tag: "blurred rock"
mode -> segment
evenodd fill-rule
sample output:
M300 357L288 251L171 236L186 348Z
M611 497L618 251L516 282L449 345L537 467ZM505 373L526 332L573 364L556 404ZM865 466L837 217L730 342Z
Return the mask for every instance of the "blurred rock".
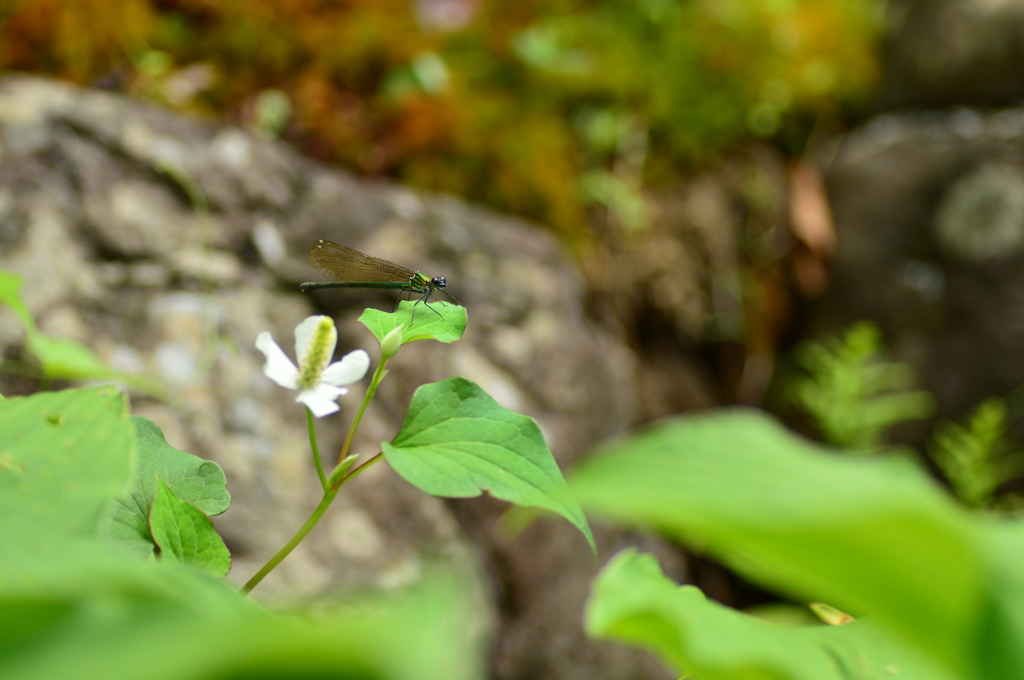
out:
M946 190L935 214L934 230L940 244L952 256L981 262L1011 258L1019 254L1024 244L1024 173L1017 167L998 161L985 163L954 181Z
M961 416L988 396L1005 396L1024 383L1024 197L1024 109L1007 109L989 114L964 109L948 112L888 114L845 136L828 168L827 181L839 238L832 291L812 310L810 334L833 332L863 317L879 321L896 356L916 367L924 386L938 394L942 416Z
M777 343L789 319L789 291L780 265L794 244L788 227L787 174L781 155L765 145L752 145L731 154L676 184L647 195L652 215L649 226L639 230L613 224L591 247L583 261L595 312L607 327L617 329L639 358L640 420L648 421L685 411L732 403L758 404L771 376Z
M889 12L889 30L881 96L882 107L886 109L915 108L938 108L954 106L998 107L1017 105L1024 97L1024 4L1017 0L891 0Z
M355 320L365 304L389 308L394 296L357 291L298 292L297 283L318 277L304 257L309 242L324 237L449 279L449 289L469 308L470 325L464 341L454 346L415 342L400 353L365 417L354 451L372 455L394 435L416 386L460 374L479 383L505 405L535 417L563 467L602 439L626 431L638 412L633 357L623 344L584 316L582 278L554 239L530 224L443 196L418 194L383 182L362 181L299 157L288 148L235 129L181 116L124 98L41 79L10 76L0 80L0 267L24 277L23 298L43 329L85 342L116 367L161 378L173 388L175 407L133 394L133 412L156 420L173 446L220 462L227 474L234 504L216 523L234 555L230 579L242 584L302 525L319 500L319 487L308 451L305 418L291 396L265 378L254 340L265 329L290 350L294 325L313 312L329 313L338 320L340 353L361 346L375 353L373 338ZM578 532L563 521L543 520L515 539L497 532L496 519L508 507L486 498L447 502L418 492L381 464L352 482L314 532L254 593L265 601L332 598L369 588L392 589L414 581L441 561L477 599L479 636L493 649L495 675L502 678L581 680L670 677L647 653L585 638L580 623L589 582L598 568ZM317 431L328 460L340 448L347 420L361 397L359 389L341 400L342 418L323 418ZM9 310L0 309L0 352L14 355L23 335ZM638 537L597 526L601 562ZM675 552L654 539L644 539L678 578L685 568ZM27 389L26 381L0 375L0 389L9 394Z

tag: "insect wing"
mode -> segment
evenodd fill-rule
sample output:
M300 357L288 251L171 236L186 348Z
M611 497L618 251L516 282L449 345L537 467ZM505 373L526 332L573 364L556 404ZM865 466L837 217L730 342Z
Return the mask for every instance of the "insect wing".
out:
M407 283L415 275L412 271L386 260L369 256L353 249L325 240L318 240L311 245L308 252L308 257L312 265L327 278L333 281L350 282Z

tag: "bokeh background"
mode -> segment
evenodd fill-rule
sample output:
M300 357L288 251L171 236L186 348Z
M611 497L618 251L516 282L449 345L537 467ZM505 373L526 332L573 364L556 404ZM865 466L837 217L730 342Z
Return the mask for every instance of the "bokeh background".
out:
M621 328L634 346L649 355L676 354L664 345L686 348L691 371L710 372L680 390L670 385L648 385L644 420L689 407L727 401L759 402L766 388L776 345L791 326L791 292L821 294L828 278L822 267L834 240L817 164L800 162L809 149L823 149L872 111L877 102L888 6L879 0L774 0L539 2L444 0L365 2L154 2L127 0L109 2L7 1L0 25L0 68L48 74L85 86L114 90L190 113L237 123L289 143L310 157L343 166L366 178L387 178L420 189L450 193L539 223L575 253L587 276L592 314Z
M916 416L891 436L926 453L935 418L963 418L988 397L1004 397L1010 422L1024 413L1024 95L1024 5L1012 0L79 0L0 0L0 73L38 75L118 97L32 107L56 113L45 133L35 132L13 105L0 115L12 170L0 166L0 262L27 277L40 269L29 255L35 213L15 206L35 179L70 168L67 194L84 207L66 232L99 271L51 293L42 280L27 295L44 328L88 342L113 363L129 355L132 315L145 308L159 335L188 332L181 320L206 303L164 293L225 293L233 310L276 308L257 322L219 317L220 330L245 347L264 320L282 333L305 313L294 284L309 277L303 243L325 236L410 264L423 259L446 266L451 290L467 303L476 337L450 367L463 371L540 421L563 465L610 436L667 415L735 403L769 408L807 435L842 445L807 405L795 405L789 379L809 369L793 351L803 340L839 333L865 318L878 326L856 336L862 347L901 362L899 388L926 388L934 397L896 415ZM548 527L523 535L533 554L490 532L500 510L480 500L425 510L409 501L390 519L350 506L333 539L277 584L280 593L308 583L307 596L356 562L355 583L385 562L401 574L401 556L380 557L357 537L431 513L429 522L384 537L421 548L420 536L466 534L494 587L495 677L628 677L633 661L592 656L592 664L559 669L557 658L591 654L573 631L592 565L569 555L568 539ZM272 419L251 415L240 395L253 388L196 350L236 399L203 393L210 422L149 407L186 450L206 451L242 479L237 513L257 513L225 524L225 534L243 572L265 547L255 535L273 519L260 513L260 465L246 458L254 445L240 435L225 449L223 433L257 434ZM654 545L677 578L698 583L713 598L740 607L775 599L707 560ZM143 122L182 143L181 168L150 172L158 155L117 135ZM224 182L213 156L241 149L237 129L259 149ZM204 240L217 251L205 274L171 253ZM102 146L116 170L93 174L87 145ZM24 373L4 379L7 393L30 392L40 386ZM159 370L163 339L131 361ZM654 538L604 534L603 551ZM401 405L403 388L432 375L427 368L382 397ZM155 294L146 303L110 297L118 287ZM398 405L377 415L374 433L385 437ZM0 330L5 359L17 357L18 337ZM310 303L333 314L349 304L321 296ZM290 462L282 478L312 480L308 470ZM137 204L170 217L125 216ZM0 102L36 101L29 87ZM132 191L103 193L131 174ZM242 300L246 286L278 297ZM118 319L105 346L104 314ZM209 223L197 227L182 216L200 212ZM198 347L209 329L193 318ZM437 366L438 354L424 354L420 366Z
M118 0L114 2L7 1L1 17L0 68L49 74L78 84L118 90L179 109L228 119L285 139L312 157L342 164L366 177L385 176L425 189L454 193L542 223L573 244L595 238L595 211L608 210L621 228L634 229L644 225L643 192L675 182L685 173L752 139L767 140L786 155L800 155L814 130L836 131L867 109L879 81L882 4L876 0L785 0L534 2L501 3L483 0L226 2Z

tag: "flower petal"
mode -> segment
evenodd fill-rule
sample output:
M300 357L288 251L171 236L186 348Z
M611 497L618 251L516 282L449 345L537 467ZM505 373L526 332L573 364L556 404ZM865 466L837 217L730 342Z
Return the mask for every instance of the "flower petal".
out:
M333 355L336 347L337 333L333 320L329 317L321 315L313 315L303 320L295 329L296 355L299 366L303 366L314 343L320 324L325 323L330 323L330 331L324 351L325 365Z
M338 411L339 407L335 400L340 396L347 393L347 389L331 386L322 383L311 389L302 390L295 401L302 403L308 407L315 417L322 417Z
M332 385L339 386L351 384L363 378L367 372L370 364L369 355L363 349L358 349L347 354L339 361L328 366L321 375L322 382Z
M264 374L280 386L290 389L296 389L299 375L297 368L276 343L269 332L264 331L258 335L255 344L257 348L264 354L267 360L263 368Z

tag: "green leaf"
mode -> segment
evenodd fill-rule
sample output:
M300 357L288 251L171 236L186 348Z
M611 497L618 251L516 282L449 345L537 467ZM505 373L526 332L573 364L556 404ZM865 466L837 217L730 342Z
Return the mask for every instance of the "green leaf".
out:
M410 301L402 301L395 313L389 313L374 309L366 309L359 319L371 332L380 343L392 329L400 326L404 327L402 344L423 339L431 339L446 343L457 341L462 337L467 325L467 312L463 306L442 302L432 302L429 309L423 304L416 304Z
M23 279L0 269L0 302L10 307L15 313L26 329L27 333L31 336L36 333L36 326L29 311L21 298L20 291Z
M54 678L129 680L140 677L140 668L147 680L193 680L197 678L331 678L407 680L468 680L482 676L473 665L480 655L466 635L469 605L455 588L438 583L332 612L319 607L313 622L301 612L274 616L238 594L237 587L192 568L165 561L126 560L112 544L77 537L40 546L39 531L10 532L6 525L0 535L0 676L7 680L50 680Z
M989 571L986 585L991 597L988 607L985 633L977 642L977 670L975 678L1009 678L1024 677L1020 669L1024 667L1024 648L1020 643L1024 636L1024 571L1021 567L1024 562L1024 522L1018 521L978 522L979 528L984 532L985 540L980 547L988 558Z
M408 592L333 613L319 608L313 623L301 615L274 616L238 594L237 587L197 570L170 562L127 559L119 546L90 535L69 535L52 525L16 512L0 517L0 674L5 680L48 680L52 678L96 678L126 680L139 677L140 667L152 680L191 680L195 678L317 677L386 678L393 680L466 680L481 676L474 662L481 657L466 635L469 604L457 589L437 582ZM90 460L101 458L113 440L95 428L89 431L75 430L77 450ZM126 412L123 420L126 445L133 442ZM40 502L50 502L55 495L42 489Z
M157 492L149 519L150 528L154 539L159 548L161 559L197 566L217 577L226 576L231 564L230 553L215 529L209 517L195 506L180 499L161 477L157 476Z
M983 576L988 568L980 548L987 538L973 518L953 503L916 465L901 457L862 458L837 455L797 437L760 412L737 409L675 419L656 426L584 463L570 483L584 507L629 524L654 527L715 554L751 580L780 589L800 599L827 602L856 616L867 613L956 673L978 662L977 641L991 634L997 605ZM1003 630L1012 639L1024 639L1024 629ZM1024 677L1024 665L1013 675Z
M325 487L328 489L332 488L339 480L341 480L359 457L358 455L354 454L348 456L337 465L328 477Z
M454 588L430 587L333 613L318 610L315 624L297 616L273 616L239 595L235 586L170 561L133 560L120 545L95 537L96 521L105 503L125 488L136 440L124 395L108 386L8 399L0 404L0 675L5 680L48 680L52 678L96 678L126 680L139 677L140 667L153 680L190 680L194 678L311 677L382 678L398 680L463 680L479 676L479 653L466 636L468 604ZM158 493L160 502L173 499L165 485Z
M453 378L442 382L424 385L417 389L402 427L391 443L383 442L382 449L389 463L405 480L429 494L446 497L474 497L487 490L495 497L520 505L546 509L562 515L582 532L594 550L594 541L586 520L576 501L569 496L564 480L536 422L531 418L506 410L476 384L463 378Z
M88 347L76 341L37 334L31 338L29 346L33 354L39 359L44 373L47 377L72 380L85 379L115 379L121 375L107 367Z
M21 278L0 270L0 303L11 307L26 329L29 348L39 361L43 374L49 378L73 380L92 380L115 381L165 400L168 400L167 390L159 383L150 379L114 371L104 364L90 348L76 341L49 337L38 331L32 318L20 295Z
M230 504L230 496L226 488L226 479L222 469L216 463L176 449L167 443L160 429L153 421L137 416L131 416L138 442L135 473L127 491L119 496L106 528L108 534L141 556L146 556L153 551L154 544L149 525L150 514L157 491L157 475L166 482L180 499L195 506L208 515L216 515L225 511Z
M39 360L43 374L50 378L70 380L88 380L116 382L166 401L171 398L167 388L157 381L146 377L124 373L111 369L98 358L88 346L73 340L50 337L40 333L30 335L29 347Z
M146 677L156 680L190 680L195 678L310 677L383 678L398 680L467 680L481 675L472 672L478 653L469 643L464 615L469 605L454 588L426 588L334 613L318 610L315 624L300 616L273 616L238 594L237 587L168 560L150 561L128 559L117 545L84 535L67 535L54 526L17 513L3 517L0 544L0 674L5 680L46 680L63 677L126 680L139 677L139 668L146 668ZM87 431L78 441L79 450L92 455L110 439Z
M677 673L709 680L758 680L766 678L796 680L889 679L897 675L904 680L954 678L901 648L869 619L838 626L781 627L709 601L696 586L678 586L663 575L654 557L631 549L619 554L604 568L594 584L585 617L587 632L593 637L613 639L648 648L658 654Z
M12 308L26 329L29 347L41 363L44 374L48 377L73 379L86 378L108 378L114 373L100 361L88 347L74 341L51 338L39 333L31 316L20 295L21 278L0 270L0 302Z
M32 395L0 401L0 526L6 526L15 518L28 523L53 525L66 533L93 534L102 509L109 499L123 489L129 473L134 442L125 395L111 386Z

